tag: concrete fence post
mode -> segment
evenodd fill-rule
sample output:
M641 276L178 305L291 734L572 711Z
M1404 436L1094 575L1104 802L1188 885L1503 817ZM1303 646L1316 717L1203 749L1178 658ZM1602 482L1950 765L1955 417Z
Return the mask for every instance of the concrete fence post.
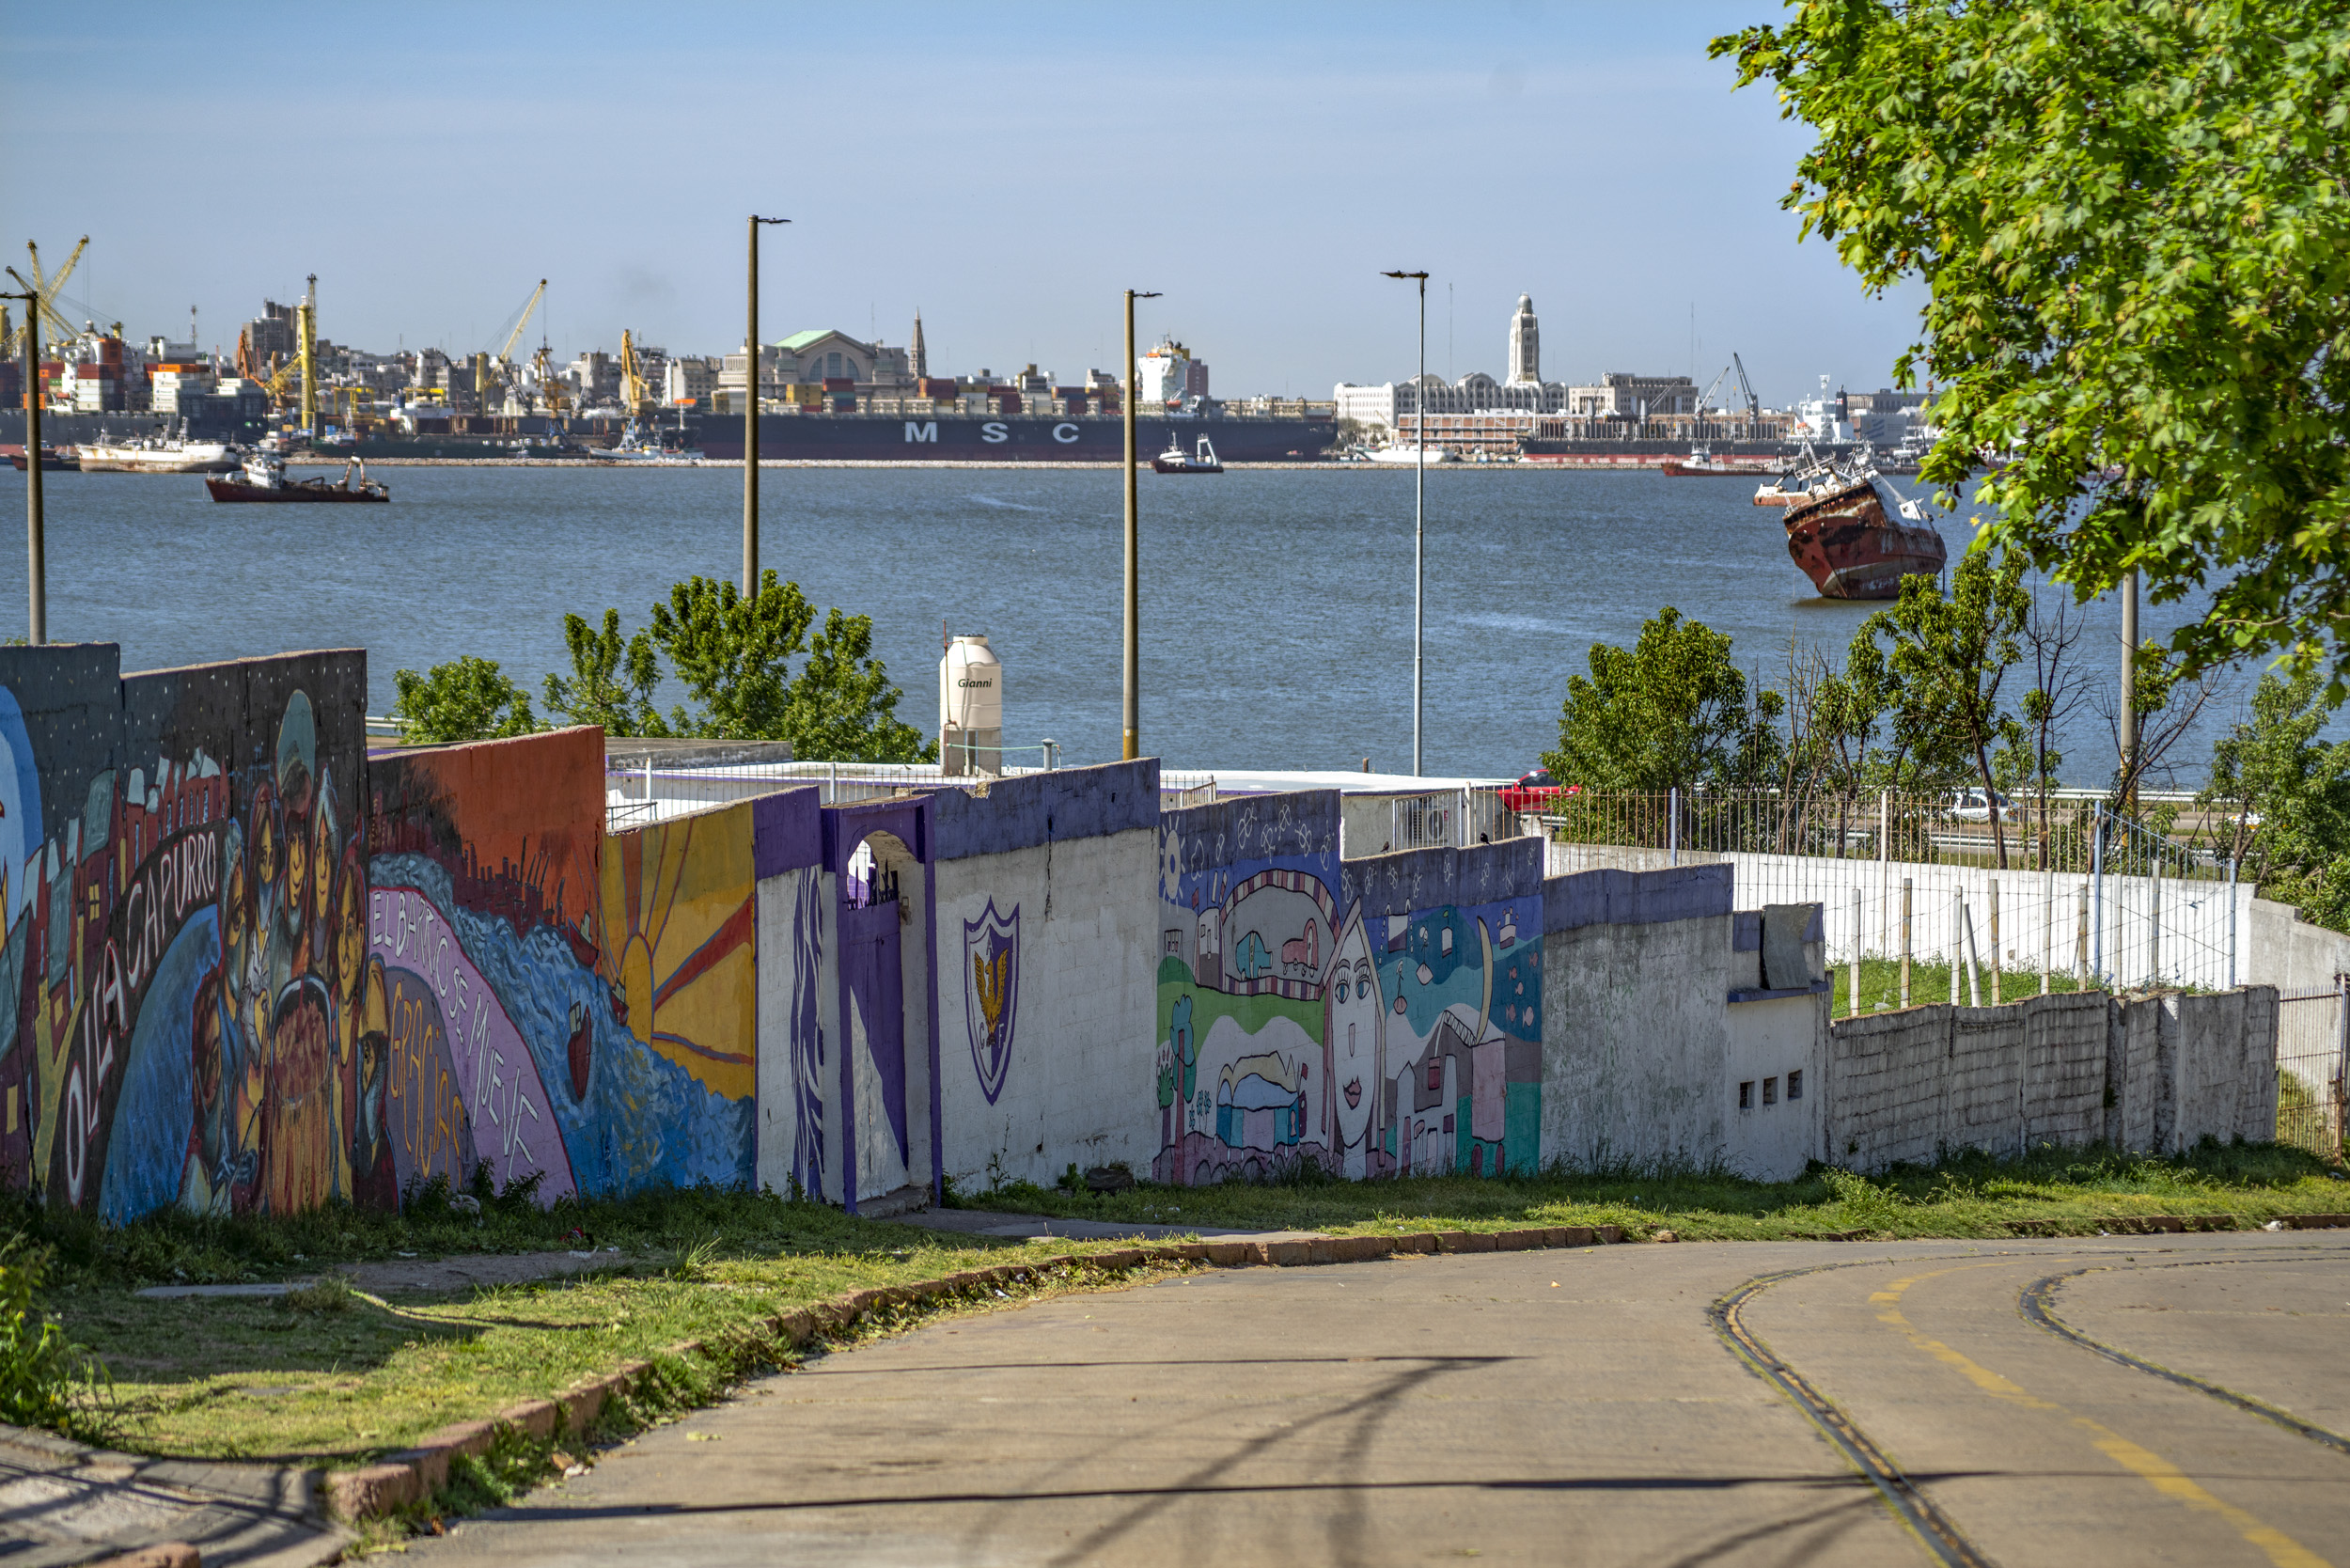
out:
M1881 789L1878 818L1879 902L1881 917L1880 951L1891 949L1889 890L1889 789Z
M2077 894L2075 967L2077 990L2086 991L2089 987L2090 914L2090 886L2086 877Z
M1901 908L1899 998L1901 1008L1907 1009L1911 1004L1911 984L1913 919L1913 880L1905 876L1902 882Z
M1991 950L1990 968L1992 1006L2001 1005L2003 999L2001 981L2001 940L1999 886L1995 876L1989 879L1988 899L1988 930Z
M1859 1011L1860 996L1863 902L1861 889L1856 886L1851 889L1851 899L1853 921L1853 946L1848 1016L1856 1016Z
M1678 804L1680 792L1677 786L1668 789L1668 865L1678 867L1679 823Z
M2227 898L2228 903L2227 949L2227 989L2233 990L2237 985L2237 861L2232 857L2228 864Z
M2150 865L2148 929L2148 989L2158 989L2162 982L2160 953L2160 928L2162 872L2163 868L2161 856L2158 853Z
M2047 857L2044 857L2043 944L2040 994L2045 996L2051 992L2054 945L2054 870Z
M2103 868L2104 811L2103 804L2101 800L2095 804L2092 836L2092 849L2090 888L2091 916L2090 924L2090 967L2101 984L2106 975L2103 951L2104 921L2103 894L2104 872Z
M1970 913L1962 894L1958 907L1961 932L1964 940L1968 1006L1978 1008L1982 1005L1981 983L1982 958Z
M1962 1002L1961 977L1965 954L1965 923L1966 914L1963 886L1954 887L1952 903L1950 908L1950 1002L1954 1007Z

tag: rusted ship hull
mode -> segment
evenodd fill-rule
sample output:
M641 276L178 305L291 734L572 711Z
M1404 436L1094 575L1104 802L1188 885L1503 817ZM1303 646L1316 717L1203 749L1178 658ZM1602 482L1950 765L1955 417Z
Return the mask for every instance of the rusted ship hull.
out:
M1853 600L1889 600L1898 597L1902 578L1912 575L1939 576L1948 557L1944 541L1931 524L1912 524L1888 517L1874 485L1863 479L1822 498L1791 507L1784 519L1790 556L1824 597Z

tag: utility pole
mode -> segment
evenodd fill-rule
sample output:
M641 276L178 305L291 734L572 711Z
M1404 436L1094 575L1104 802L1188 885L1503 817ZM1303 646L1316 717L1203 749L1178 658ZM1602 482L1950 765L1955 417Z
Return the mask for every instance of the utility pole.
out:
M43 388L40 382L39 312L41 296L11 267L7 270L25 292L5 297L22 298L26 304L24 390L28 570L28 645L45 645L45 552L40 425Z
M1139 664L1138 512L1136 395L1137 389L1135 300L1160 297L1157 292L1128 290L1124 291L1125 391L1123 413L1124 499L1124 570L1122 759L1130 760L1139 758Z
M745 400L744 440L743 595L746 600L756 596L759 581L759 502L758 494L760 385L759 298L760 280L759 232L760 226L789 224L789 219L760 217L755 214L748 218L748 257L745 355Z
M2122 585L2121 703L2118 715L2121 762L2125 783L2122 809L2134 819L2137 814L2138 739L2135 682L2138 635L2138 573L2135 568L2124 574Z
M1382 274L1392 278L1416 280L1418 293L1418 376L1414 384L1415 459L1414 646L1413 681L1413 776L1424 776L1422 742L1423 732L1424 535L1424 486L1426 446L1426 283L1430 274L1424 271L1390 271Z
M301 311L299 350L302 384L301 400L301 423L303 435L315 440L318 434L315 365L315 291L316 274L308 274L306 299Z

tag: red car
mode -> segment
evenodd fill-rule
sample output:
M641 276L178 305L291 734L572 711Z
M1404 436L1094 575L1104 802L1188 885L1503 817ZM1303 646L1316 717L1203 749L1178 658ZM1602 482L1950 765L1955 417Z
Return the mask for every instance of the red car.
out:
M1580 786L1560 786L1546 770L1538 769L1524 776L1499 792L1499 800L1504 808L1513 812L1537 814L1552 808L1557 801L1580 792Z

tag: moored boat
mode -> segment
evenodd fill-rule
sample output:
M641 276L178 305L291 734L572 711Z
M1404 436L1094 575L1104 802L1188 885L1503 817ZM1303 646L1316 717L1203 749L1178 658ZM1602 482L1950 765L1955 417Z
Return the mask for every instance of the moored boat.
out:
M164 474L233 472L239 461L227 442L187 439L183 426L178 431L137 437L122 441L109 440L102 431L97 442L85 442L80 448L80 466L83 472L122 472Z
M1219 474L1225 471L1209 437L1198 437L1196 453L1185 453L1180 436L1171 437L1168 448L1154 458L1152 464L1153 471L1162 474Z
M1764 465L1716 459L1707 446L1697 444L1692 446L1689 458L1684 461L1668 460L1661 464L1661 472L1668 477L1750 477L1760 474L1776 479L1776 471Z
M43 443L39 456L42 472L77 471L81 466L78 449L70 447L60 448ZM27 461L23 446L5 448L9 463L20 472L27 470Z
M1370 462L1416 466L1421 460L1430 465L1455 461L1449 449L1432 445L1418 449L1396 443L1369 452Z
M1938 576L1947 562L1946 544L1916 501L1901 502L1898 516L1889 516L1872 476L1853 479L1823 497L1792 506L1784 519L1789 555L1824 597L1855 600L1888 600L1898 597L1902 578L1913 575Z
M297 480L287 479L283 460L270 454L256 454L244 463L241 476L232 478L206 478L206 487L214 502L388 502L388 487L368 478L362 460L351 458L338 483L315 475Z

